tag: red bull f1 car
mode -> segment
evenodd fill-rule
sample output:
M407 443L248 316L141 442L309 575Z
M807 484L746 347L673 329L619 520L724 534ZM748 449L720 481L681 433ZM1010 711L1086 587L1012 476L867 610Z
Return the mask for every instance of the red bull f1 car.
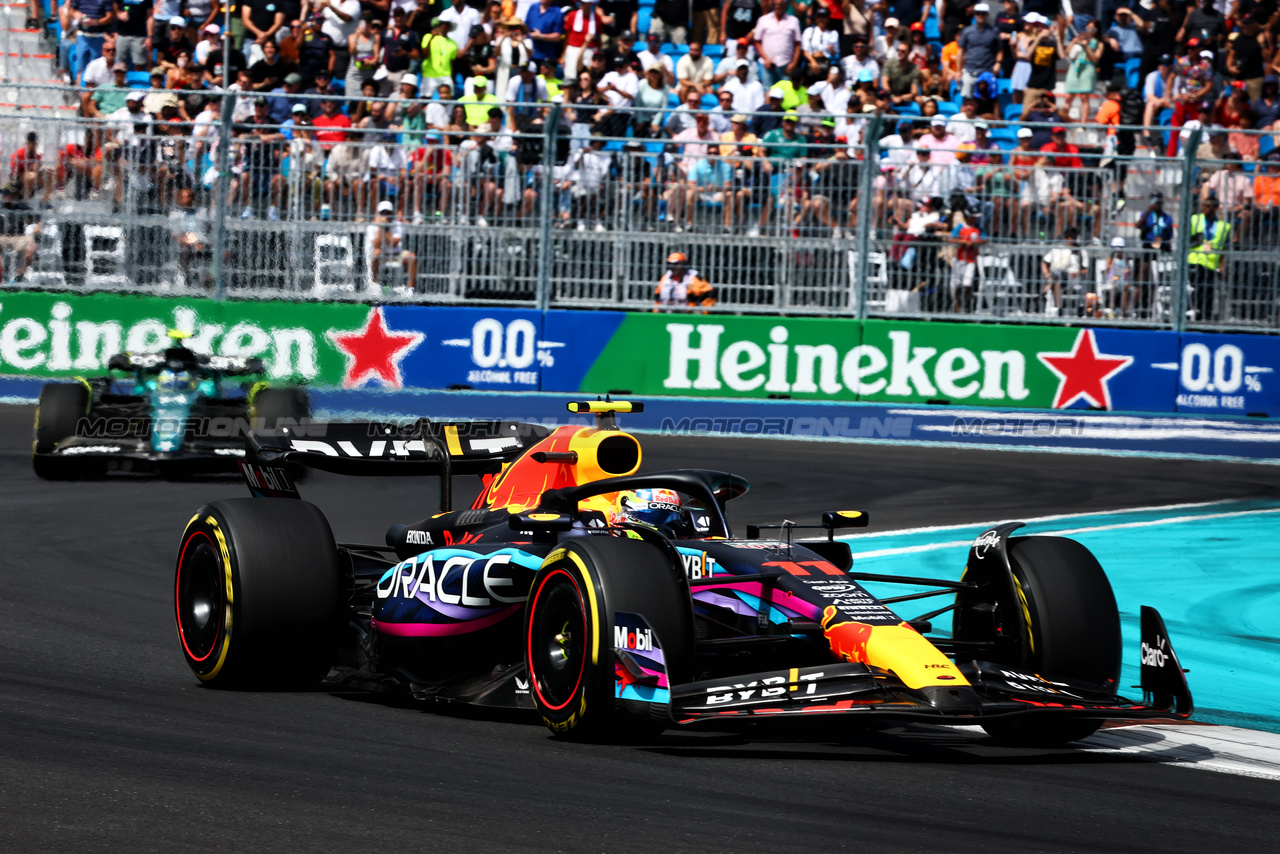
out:
M828 511L816 525L751 525L738 535L730 528L726 507L749 488L743 478L716 470L641 471L641 443L616 425L616 414L640 410L638 402L571 402L570 411L596 414L596 426L547 427L509 422L335 423L303 433L285 428L250 433L241 469L253 498L218 501L199 508L181 535L173 598L181 650L194 674L209 686L282 687L335 682L450 702L534 710L556 735L574 739L636 738L683 726L727 729L825 718L833 722L909 721L981 726L1000 742L1058 746L1087 736L1108 719L1190 717L1192 697L1160 616L1142 608L1141 701L1120 696L1121 634L1117 606L1106 575L1090 551L1068 538L1011 536L1021 523L1003 524L979 534L956 581L858 572L839 530L866 526L865 511ZM351 475L439 477L440 509L417 522L391 525L384 544L336 543L324 515L300 497L290 473L297 465ZM453 478L478 474L484 486L470 508L452 509ZM878 584L911 585L919 591L880 598L868 589ZM905 618L897 607L946 602Z

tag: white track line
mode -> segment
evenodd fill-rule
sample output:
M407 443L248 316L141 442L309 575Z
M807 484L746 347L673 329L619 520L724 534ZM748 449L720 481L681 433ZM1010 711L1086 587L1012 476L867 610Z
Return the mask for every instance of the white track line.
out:
M1092 752L1135 755L1154 761L1173 763L1191 768L1280 781L1280 734L1251 730L1228 726L1179 725L1137 725L1104 729L1080 743Z
M1017 520L1029 523L1033 523L1131 513L1152 512L1163 512L1221 505L1236 502L1240 499L1223 499L1214 501L1131 507L1116 510L1094 511L1024 518ZM929 533L978 528L982 526L990 527L998 522L975 522L940 526L929 526L873 532L864 534L851 535L846 539L857 540L879 537Z
M1280 512L1280 507L1273 507L1223 513L1166 517L1161 519L1130 522L1041 532L1039 536L1064 536L1084 533L1194 522L1207 520L1276 513ZM972 539L937 543L922 544L904 547L873 550L853 553L853 559L921 553L940 549L971 545Z

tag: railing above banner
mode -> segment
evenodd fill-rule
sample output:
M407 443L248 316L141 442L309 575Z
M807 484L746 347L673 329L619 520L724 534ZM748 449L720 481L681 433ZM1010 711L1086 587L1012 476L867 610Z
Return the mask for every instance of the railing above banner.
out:
M450 102L274 93L260 106L237 92L225 117L215 96L174 106L176 92L130 90L123 108L11 109L0 115L0 260L5 288L215 295L233 297L875 317L885 316L1030 323L1091 323L1143 327L1277 331L1280 313L1280 159L1269 133L1012 123L951 116L945 125L925 117L763 112L742 115L678 107L641 111L599 105ZM671 273L671 253L686 255L674 278L706 282L710 295L673 301L658 283ZM6 104L35 103L18 85L2 84ZM71 107L83 93L58 89Z

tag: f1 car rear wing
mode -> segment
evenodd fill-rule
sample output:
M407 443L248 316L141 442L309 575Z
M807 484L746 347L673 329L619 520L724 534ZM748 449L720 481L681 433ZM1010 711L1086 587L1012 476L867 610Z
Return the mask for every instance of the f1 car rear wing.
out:
M264 373L264 364L260 358L219 356L194 353L184 348L169 348L162 352L138 353L124 352L111 356L108 361L108 370L127 372L154 372L165 366L176 363L198 370L230 376L250 376Z
M441 478L440 511L450 511L453 475L480 475L500 472L503 463L511 462L552 432L541 425L509 421L433 422L425 417L407 426L388 422L311 423L304 425L251 431L246 439L246 455L240 469L254 497L299 497L288 471L298 466L352 476L435 476Z

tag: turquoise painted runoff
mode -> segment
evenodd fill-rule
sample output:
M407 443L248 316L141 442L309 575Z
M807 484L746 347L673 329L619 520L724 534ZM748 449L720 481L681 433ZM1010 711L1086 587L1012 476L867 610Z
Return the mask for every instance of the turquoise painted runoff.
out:
M1147 603L1161 611L1189 681L1197 707L1195 720L1280 732L1280 558L1280 503L1254 501L1213 503L1061 517L1032 522L1016 533L1068 536L1087 546L1098 558L1110 578L1121 613L1124 650L1121 693L1140 699L1141 691L1127 687L1138 683L1139 606ZM874 511L871 532L849 536L857 570L958 579L971 541L987 527L981 524L902 532L874 533ZM899 614L911 618L950 603L946 597L898 604ZM868 585L882 597L908 591L901 586ZM948 634L950 614L935 619L935 634Z

